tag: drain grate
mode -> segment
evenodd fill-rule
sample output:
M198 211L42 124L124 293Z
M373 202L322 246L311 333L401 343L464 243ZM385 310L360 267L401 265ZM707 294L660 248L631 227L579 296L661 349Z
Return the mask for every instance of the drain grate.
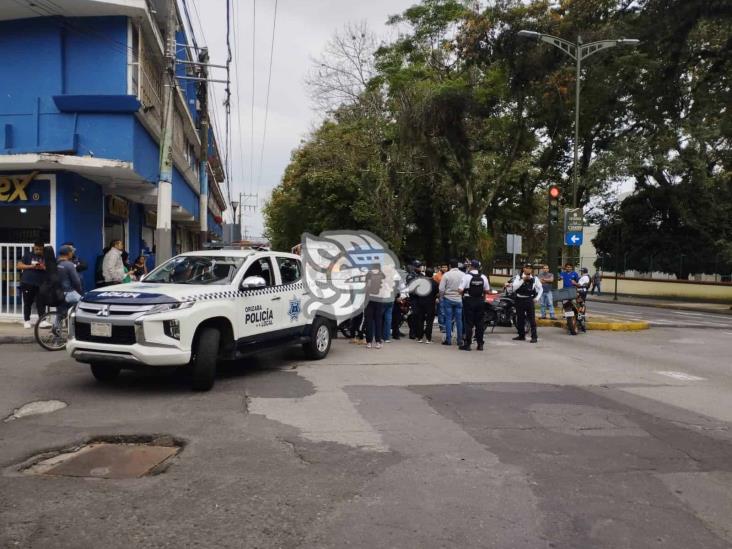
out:
M137 478L159 472L166 462L180 452L182 446L169 437L147 442L124 442L94 441L40 460L23 470L24 474L88 478L121 479Z

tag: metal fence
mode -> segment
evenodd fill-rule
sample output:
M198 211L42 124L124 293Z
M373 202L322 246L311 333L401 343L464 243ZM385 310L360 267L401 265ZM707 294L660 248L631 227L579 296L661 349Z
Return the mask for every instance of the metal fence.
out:
M17 265L21 260L24 254L32 250L32 244L22 243L0 243L0 269L2 273L2 278L0 281L0 317L11 319L18 319L22 317L22 294L20 288L20 272L17 268Z

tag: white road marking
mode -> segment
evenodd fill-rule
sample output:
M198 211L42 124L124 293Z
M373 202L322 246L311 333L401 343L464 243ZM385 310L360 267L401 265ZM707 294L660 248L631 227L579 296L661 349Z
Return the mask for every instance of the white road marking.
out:
M706 379L701 377L700 377L689 374L683 372L671 371L656 371L655 373L676 379L682 381L702 381Z
M687 316L697 316L701 317L706 315L703 313L692 312L678 311L673 311L674 314L682 315Z

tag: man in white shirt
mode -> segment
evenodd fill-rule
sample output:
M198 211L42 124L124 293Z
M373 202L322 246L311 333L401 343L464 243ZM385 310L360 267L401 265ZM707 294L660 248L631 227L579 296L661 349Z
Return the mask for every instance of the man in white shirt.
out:
M124 265L122 258L123 244L121 240L113 240L108 251L105 255L103 260L102 269L105 284L109 285L121 283L126 276Z
M485 294L491 290L486 276L479 273L480 263L477 259L472 259L469 270L463 277L459 287L459 290L463 298L463 306L465 322L465 333L463 343L459 350L470 351L473 337L473 329L475 329L475 338L477 342L477 350L482 351L484 343L484 322Z
M586 290L590 287L591 281L588 270L585 266L581 270L581 275L578 281L573 284L577 286L578 290L582 289Z
M439 287L439 294L440 298L443 302L445 319L445 340L442 345L451 345L452 341L452 323L454 318L456 328L456 336L458 343L462 342L463 336L463 325L462 321L463 311L462 297L460 291L460 287L464 274L457 269L458 264L457 260L451 259L449 263L450 269L441 279Z
M530 324L531 332L531 343L536 343L538 339L535 315L534 303L538 302L543 292L541 282L539 278L533 275L533 266L529 264L524 265L521 273L515 277L511 283L513 289L516 302L518 336L513 340L525 341L525 326L527 318Z

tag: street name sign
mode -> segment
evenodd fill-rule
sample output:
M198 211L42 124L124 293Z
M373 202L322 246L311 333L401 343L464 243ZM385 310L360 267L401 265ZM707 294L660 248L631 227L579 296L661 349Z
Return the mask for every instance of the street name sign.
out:
M570 246L580 246L583 242L583 234L584 222L583 213L581 208L574 209L565 209L564 222L565 245Z

